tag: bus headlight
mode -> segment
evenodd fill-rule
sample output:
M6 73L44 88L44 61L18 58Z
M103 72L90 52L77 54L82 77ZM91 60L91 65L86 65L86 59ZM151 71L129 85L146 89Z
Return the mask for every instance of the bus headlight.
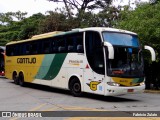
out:
M113 86L120 86L120 84L113 82L107 82L108 85Z
M145 83L143 82L139 84L141 85L139 86L145 85Z

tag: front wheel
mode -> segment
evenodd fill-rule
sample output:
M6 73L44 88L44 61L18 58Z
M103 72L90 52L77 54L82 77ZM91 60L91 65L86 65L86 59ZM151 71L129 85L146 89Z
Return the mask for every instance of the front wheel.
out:
M72 95L76 97L78 97L82 95L81 89L81 85L79 80L77 79L79 78L73 78L70 83L70 90Z

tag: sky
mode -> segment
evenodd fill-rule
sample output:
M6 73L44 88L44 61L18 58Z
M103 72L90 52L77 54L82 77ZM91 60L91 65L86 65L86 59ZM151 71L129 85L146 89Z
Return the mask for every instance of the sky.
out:
M58 6L62 6L61 5L53 2L50 2L46 0L0 0L0 13L13 12L21 11L22 12L27 12L30 17L33 14L41 12L41 13L45 14L46 10L47 11L53 10L52 11Z
M40 13L38 12L45 14L46 11L54 11L55 8L63 6L61 2L61 5L59 2L59 4L52 2L50 2L46 0L0 0L0 13L13 12L21 11L22 12L26 12L28 13L27 16L31 16L33 14ZM123 0L124 1L120 4L123 4L128 3L127 1L129 0ZM119 2L118 1L121 1L122 1L122 0L114 0L116 1L115 4L119 4ZM133 1L135 0L131 0L129 1ZM146 1L148 0L144 0L142 1Z

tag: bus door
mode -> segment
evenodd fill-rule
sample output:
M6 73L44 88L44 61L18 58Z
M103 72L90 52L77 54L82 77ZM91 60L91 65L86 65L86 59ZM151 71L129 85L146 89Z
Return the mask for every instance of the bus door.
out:
M87 92L100 94L104 94L104 75L99 74L95 73L92 69L91 71L91 68L87 65L85 69L84 70L84 81L85 79L84 85L85 83L84 87L84 91Z
M87 92L89 92L99 94L104 94L104 83L105 71L104 58L104 54L102 44L101 38L98 32L91 31L87 31L85 34L85 43L86 55L87 61L86 66L84 70L84 81L85 79L84 86L85 88L83 89Z

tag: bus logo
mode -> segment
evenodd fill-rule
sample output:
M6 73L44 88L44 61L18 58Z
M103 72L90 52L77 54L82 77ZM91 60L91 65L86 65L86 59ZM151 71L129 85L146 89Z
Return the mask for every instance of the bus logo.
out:
M91 83L87 83L87 84L90 88L92 91L96 91L97 89L98 84L100 84L100 82L94 81L89 82Z
M36 62L36 58L17 58L17 63L20 64L33 64L31 63L35 64Z

